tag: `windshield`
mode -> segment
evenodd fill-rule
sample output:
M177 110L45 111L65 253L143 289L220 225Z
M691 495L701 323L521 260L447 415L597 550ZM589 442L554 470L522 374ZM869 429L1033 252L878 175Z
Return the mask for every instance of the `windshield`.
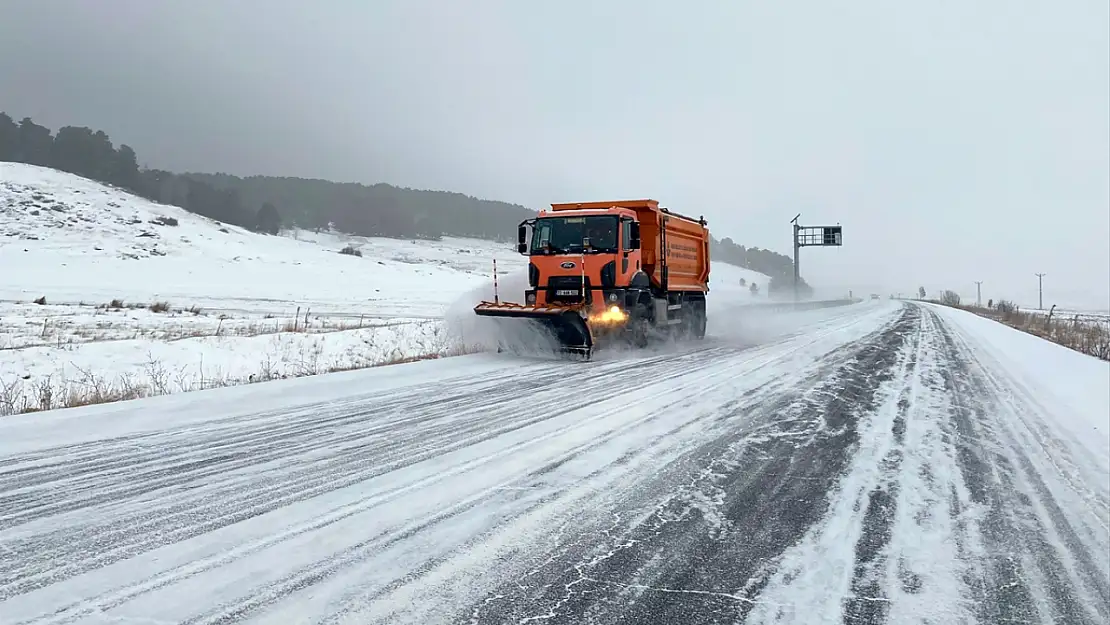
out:
M617 219L614 215L584 217L551 217L538 219L535 223L531 248L533 254L553 254L571 252L581 253L586 251L603 252L618 252ZM588 242L589 249L583 245Z

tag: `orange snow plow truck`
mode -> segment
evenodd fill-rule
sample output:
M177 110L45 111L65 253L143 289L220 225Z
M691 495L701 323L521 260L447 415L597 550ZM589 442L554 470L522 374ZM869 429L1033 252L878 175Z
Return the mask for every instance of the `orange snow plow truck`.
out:
M477 315L535 320L546 326L564 351L589 358L595 347L615 340L644 348L653 338L676 337L704 338L706 325L706 301L710 268L710 237L704 217L694 219L660 207L656 200L638 200L551 204L551 211L541 210L535 218L523 221L518 228L518 252L529 257L529 287L524 294L524 303L482 301L474 310Z

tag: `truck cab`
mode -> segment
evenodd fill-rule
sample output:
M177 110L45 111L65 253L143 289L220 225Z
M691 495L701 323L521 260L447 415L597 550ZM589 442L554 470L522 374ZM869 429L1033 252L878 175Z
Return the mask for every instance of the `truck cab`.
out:
M525 303L531 305L565 305L584 304L592 310L606 310L613 305L627 308L626 295L629 287L648 288L650 279L641 271L640 226L634 210L617 207L553 211L543 211L535 218L522 223L518 233L518 251L529 256L529 288L525 294Z

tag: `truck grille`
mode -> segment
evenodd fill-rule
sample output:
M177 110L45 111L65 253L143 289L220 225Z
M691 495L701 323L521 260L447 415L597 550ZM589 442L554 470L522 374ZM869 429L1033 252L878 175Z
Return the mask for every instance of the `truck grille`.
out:
M548 285L548 300L554 302L571 303L575 303L583 301L582 287L582 280L581 276L554 276L549 278ZM590 283L587 277L586 282L587 293L590 288Z

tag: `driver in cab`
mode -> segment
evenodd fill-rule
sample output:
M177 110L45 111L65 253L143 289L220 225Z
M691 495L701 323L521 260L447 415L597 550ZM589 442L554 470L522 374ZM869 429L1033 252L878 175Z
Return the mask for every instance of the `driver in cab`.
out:
M586 243L585 247L588 249L593 248L612 248L616 239L613 224L609 222L611 220L605 220L604 222L591 224L586 228Z

